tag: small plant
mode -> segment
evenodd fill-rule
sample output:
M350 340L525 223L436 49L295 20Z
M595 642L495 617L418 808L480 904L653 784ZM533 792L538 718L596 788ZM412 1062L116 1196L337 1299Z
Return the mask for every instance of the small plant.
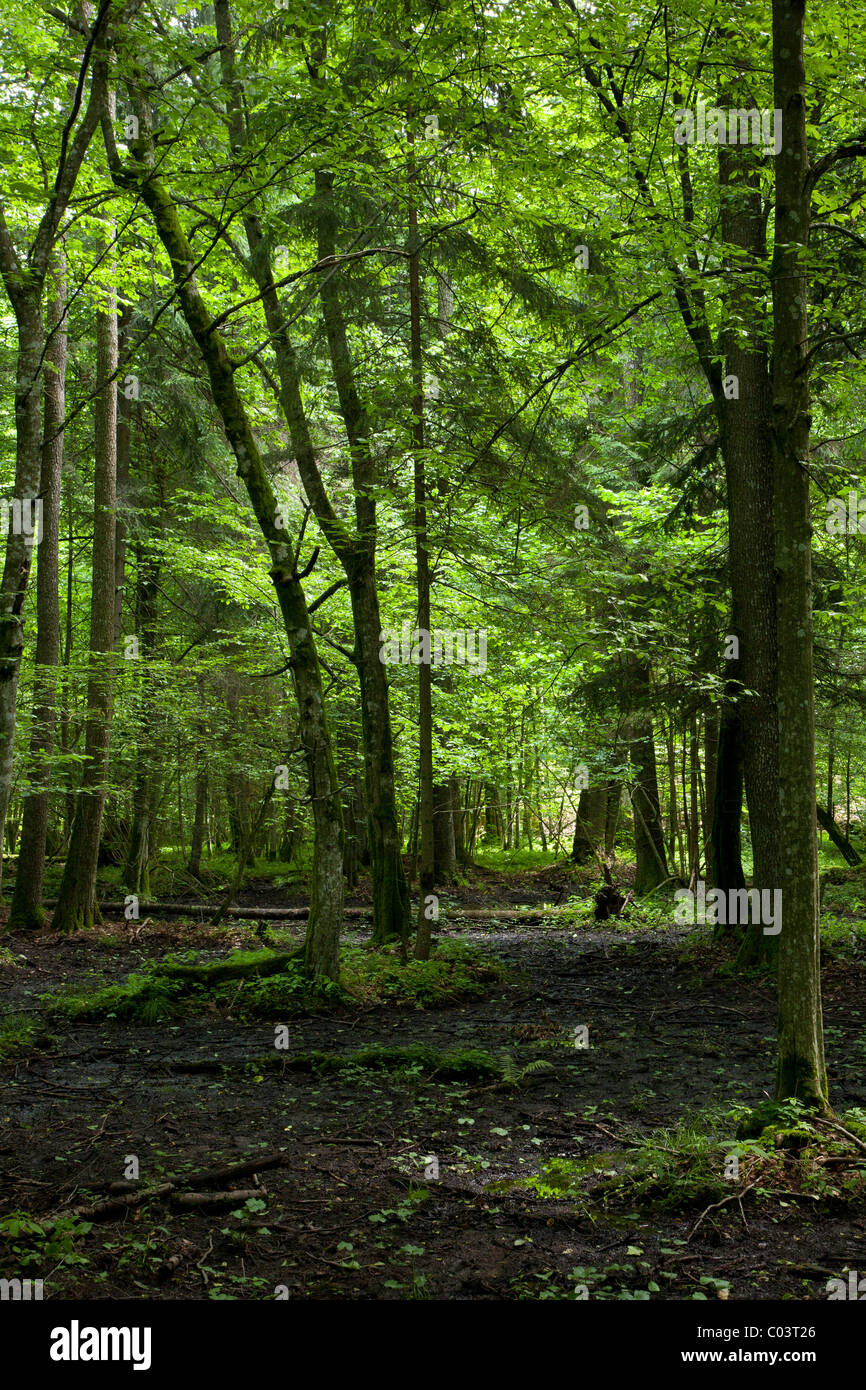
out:
M507 1086L516 1088L524 1085L528 1078L541 1072L553 1070L552 1064L544 1059L534 1059L521 1068L510 1053L504 1051L501 1055L501 1073L502 1083Z
M82 1265L88 1263L88 1258L75 1250L75 1242L88 1234L92 1225L73 1216L59 1218L50 1224L42 1222L19 1208L0 1220L0 1248L11 1250L18 1268L35 1268L42 1271L59 1266Z

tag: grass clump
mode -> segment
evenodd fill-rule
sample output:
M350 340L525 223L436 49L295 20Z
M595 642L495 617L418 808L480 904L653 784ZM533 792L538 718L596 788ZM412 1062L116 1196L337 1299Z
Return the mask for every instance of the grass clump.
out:
M40 1002L47 1018L72 1022L104 1019L126 1022L154 1023L172 1013L180 990L175 982L160 978L152 969L139 974L131 974L124 984L113 984L85 993L70 991L55 995L43 995Z
M504 979L507 973L500 963L461 943L447 942L440 944L428 961L409 960L404 966L394 950L371 952L349 947L343 954L342 982L349 998L361 1004L390 1003L413 1005L418 1008L447 1004L459 999L483 997L491 982Z
M46 1032L43 1024L34 1018L19 1014L10 1014L0 1020L0 1061L10 1060L39 1048L48 1049L55 1045L56 1040Z

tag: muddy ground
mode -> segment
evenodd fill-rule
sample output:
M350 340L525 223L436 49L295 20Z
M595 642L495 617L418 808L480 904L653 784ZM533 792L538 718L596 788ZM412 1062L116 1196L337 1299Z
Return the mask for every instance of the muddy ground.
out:
M592 1296L691 1299L695 1293L739 1299L826 1299L826 1280L846 1267L866 1269L866 1209L841 1200L808 1200L782 1190L763 1200L668 1211L648 1202L610 1216L600 1201L545 1198L518 1185L549 1159L599 1157L598 1171L615 1172L629 1136L675 1122L702 1107L763 1101L773 1086L775 1004L769 984L719 976L712 948L684 951L682 932L590 927L558 929L494 920L458 936L509 966L509 980L492 984L485 998L436 1009L382 1007L340 1010L289 1021L289 1049L351 1053L369 1044L477 1047L509 1055L518 1073L536 1058L551 1064L514 1085L362 1071L322 1075L281 1069L272 1023L244 1024L224 1015L184 1018L153 1026L50 1024L54 1041L0 1068L0 1215L25 1208L35 1219L105 1199L134 1154L146 1188L177 1175L204 1175L258 1155L281 1156L281 1164L227 1180L190 1179L185 1185L201 1192L233 1186L253 1195L213 1210L180 1207L166 1195L95 1222L71 1247L81 1263L21 1271L7 1247L0 1272L45 1277L45 1297L187 1299L322 1299L506 1299L563 1296L586 1284ZM72 982L88 987L116 980L168 951L202 944L201 929L177 924L114 925L72 938L5 936L2 944L27 961L0 969L0 1007L5 1013L37 1008L37 995ZM832 961L825 968L824 993L832 1099L837 1111L866 1103L866 972L858 963ZM556 900L557 880L528 891L498 884L467 897L484 906ZM213 942L213 956L256 939L246 925ZM578 1025L589 1029L589 1049L573 1045ZM363 927L346 940L364 941Z

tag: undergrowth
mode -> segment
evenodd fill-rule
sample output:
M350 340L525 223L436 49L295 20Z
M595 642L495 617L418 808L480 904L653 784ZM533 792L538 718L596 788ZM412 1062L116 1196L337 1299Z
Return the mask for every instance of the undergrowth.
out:
M866 1189L866 1111L854 1108L832 1122L813 1115L796 1099L750 1111L746 1106L727 1111L709 1110L644 1136L620 1136L623 1149L576 1159L555 1157L542 1164L535 1176L520 1183L542 1198L570 1199L595 1206L676 1212L740 1202L748 1193L755 1199L779 1197L791 1201L801 1197L833 1203L862 1202Z
M504 966L461 943L442 943L429 961L410 961L403 965L394 950L370 951L355 947L342 951L340 982L316 982L305 974L300 959L289 961L279 973L209 981L206 970L187 980L166 974L165 968L188 967L197 960L193 953L169 957L139 973L131 974L124 984L112 984L87 993L73 991L41 997L41 1004L45 1017L70 1021L103 1019L150 1024L181 1011L224 1009L234 1018L282 1018L322 1011L336 1006L355 1007L389 1003L423 1008L483 996L490 983L505 977ZM275 954L269 951L236 952L218 965L254 969L267 966Z

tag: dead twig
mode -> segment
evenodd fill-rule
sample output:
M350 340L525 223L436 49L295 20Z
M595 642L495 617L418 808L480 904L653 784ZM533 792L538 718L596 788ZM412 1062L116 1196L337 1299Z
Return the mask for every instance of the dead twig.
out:
M844 1136L866 1155L866 1144L843 1126L834 1121L820 1117L812 1117L811 1123L820 1125L824 1125L838 1132Z
M733 1200L737 1200L741 1202L742 1197L755 1186L758 1180L756 1179L740 1191L735 1191L719 1201L707 1207L701 1214L687 1240L687 1244L691 1241L705 1218L710 1212L719 1208Z

